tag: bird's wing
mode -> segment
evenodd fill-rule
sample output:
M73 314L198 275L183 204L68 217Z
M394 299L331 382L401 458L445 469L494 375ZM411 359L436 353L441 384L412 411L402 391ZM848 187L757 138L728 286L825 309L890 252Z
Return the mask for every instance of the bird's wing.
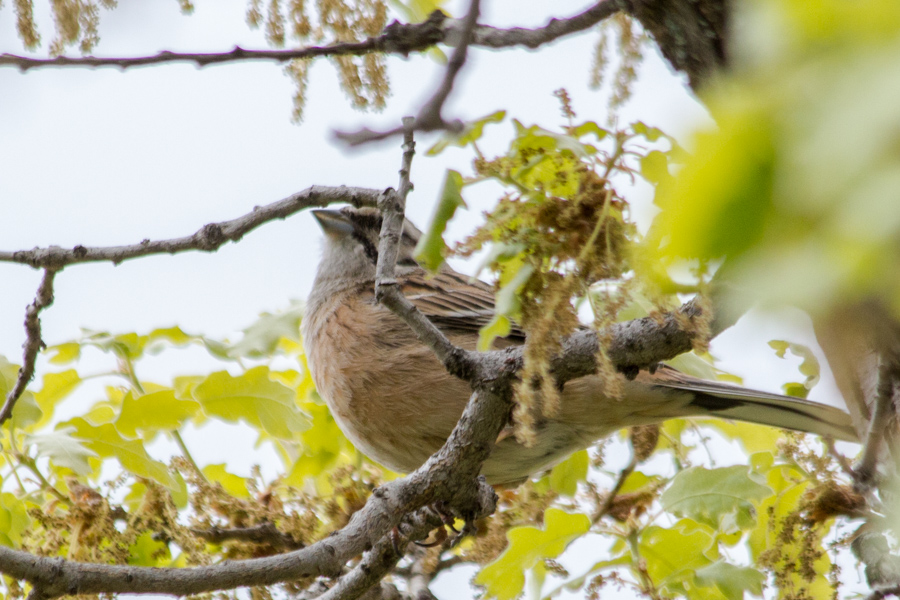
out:
M661 365L655 374L641 373L638 380L657 386L692 393L691 398L686 408L688 413L696 415L708 415L809 432L849 441L859 441L849 414L835 407L799 398L780 395L692 377L666 365Z
M467 333L478 333L481 328L489 323L494 316L494 293L491 286L479 280L468 277L450 269L443 269L434 276L423 273L414 273L404 278L402 285L405 296L427 317L440 328L448 332ZM524 342L525 333L513 323L510 334L505 338L510 341Z

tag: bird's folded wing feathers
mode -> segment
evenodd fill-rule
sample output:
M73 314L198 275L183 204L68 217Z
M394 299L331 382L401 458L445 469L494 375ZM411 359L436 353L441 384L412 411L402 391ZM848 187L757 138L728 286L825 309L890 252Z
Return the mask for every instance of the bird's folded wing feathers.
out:
M481 328L488 324L494 316L494 291L488 284L447 269L433 276L413 274L403 282L403 291L407 298L430 320L445 332L470 333L477 334ZM525 333L514 323L507 339L524 342Z
M706 414L803 431L850 441L858 441L858 436L847 413L834 407L801 399L695 378L666 365L661 365L655 374L641 373L638 378L648 384L692 393L692 397L687 408L689 413L696 415ZM488 284L445 268L436 275L414 274L403 281L403 293L426 317L447 333L476 334L494 318L494 291ZM526 333L513 323L510 334L506 337L507 343L524 343Z

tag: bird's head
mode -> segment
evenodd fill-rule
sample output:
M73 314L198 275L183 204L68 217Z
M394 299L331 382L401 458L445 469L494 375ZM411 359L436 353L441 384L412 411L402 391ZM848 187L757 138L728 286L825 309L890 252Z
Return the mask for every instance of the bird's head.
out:
M381 214L377 209L345 207L339 210L317 210L311 211L326 235L322 258L317 275L317 281L349 281L361 283L374 280L382 220ZM406 219L404 223L400 243L396 272L400 275L420 268L414 258L414 250L422 233Z

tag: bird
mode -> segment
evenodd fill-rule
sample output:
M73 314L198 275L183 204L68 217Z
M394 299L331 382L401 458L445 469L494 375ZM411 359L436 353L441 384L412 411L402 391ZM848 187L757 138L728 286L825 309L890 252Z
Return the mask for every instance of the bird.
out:
M421 343L407 324L375 299L374 288L382 217L377 208L349 208L312 210L325 235L324 248L300 327L311 377L341 430L356 448L378 463L396 472L413 472L444 444L460 417L472 392L468 383L449 374L427 346ZM481 470L488 483L498 486L515 485L557 464L570 455L623 428L657 423L672 418L714 416L808 432L843 440L858 440L848 414L837 408L805 400L692 377L664 364L653 373L643 372L625 383L622 398L611 398L604 394L605 383L595 374L568 381L562 388L559 413L537 419L535 443L525 446L513 436L501 434ZM457 346L474 351L480 330L494 315L494 290L489 284L462 274L445 264L434 275L415 262L414 250L422 232L405 219L394 275L404 295ZM497 341L496 348L525 343L525 334L515 326L507 337Z

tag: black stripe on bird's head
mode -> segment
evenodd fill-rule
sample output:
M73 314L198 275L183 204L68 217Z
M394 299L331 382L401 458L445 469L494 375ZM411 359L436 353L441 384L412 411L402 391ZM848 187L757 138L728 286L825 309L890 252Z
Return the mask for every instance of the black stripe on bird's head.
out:
M359 263L363 257L372 269L371 274L374 275L374 268L378 259L378 249L382 224L382 215L377 209L345 207L339 210L324 209L311 211L326 235L326 252L323 258L323 266L326 261L344 263L343 266L357 273L369 270ZM397 263L398 267L419 268L413 256L415 248L421 236L421 232L407 219L403 226Z

